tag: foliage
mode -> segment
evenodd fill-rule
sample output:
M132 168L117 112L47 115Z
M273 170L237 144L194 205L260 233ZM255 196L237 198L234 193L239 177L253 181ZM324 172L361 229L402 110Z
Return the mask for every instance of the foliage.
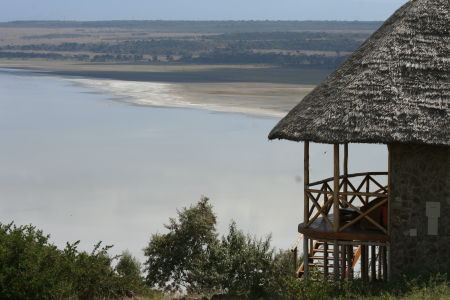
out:
M126 276L133 277L140 277L141 275L141 265L139 261L134 257L133 257L129 251L124 251L121 255L119 260L116 266L116 270L119 276L126 277Z
M71 244L67 243L66 247L61 250L49 242L49 236L32 226L17 226L11 223L7 225L0 224L0 287L2 299L94 299L107 297L112 298L120 296L123 290L128 289L132 286L144 290L143 284L139 276L129 277L115 271L112 265L115 258L107 254L111 246L102 247L99 242L90 253L78 250L79 241Z
M179 291L194 295L225 299L262 299L287 300L350 299L389 300L450 299L450 283L446 274L435 275L414 273L393 279L388 282L377 281L366 284L359 280L339 282L325 282L313 273L308 280L298 280L292 276L294 269L291 253L287 251L275 252L270 245L270 236L259 238L246 235L232 221L227 234L220 237L216 231L216 217L207 198L202 198L197 204L179 211L177 219L170 219L166 234L154 234L144 252L148 258L144 265L147 272L146 282L150 285L168 291ZM67 243L65 249L59 249L49 242L49 236L32 226L17 226L12 224L0 224L0 299L108 299L121 298L126 290L137 292L141 299L163 299L163 295L144 285L140 262L127 251L118 257L112 257L108 253L111 246L102 246L99 242L90 253L78 250L79 241L71 244ZM114 268L115 258L119 259Z
M169 233L163 234L156 234L151 237L148 247L144 250L147 257L146 266L148 284L167 291L174 292L186 291L190 294L204 295L221 294L227 294L255 298L269 295L269 286L276 282L275 276L293 274L292 265L287 263L286 253L281 252L276 255L270 245L270 236L260 239L246 235L238 229L234 221L230 224L228 234L219 239L216 229L216 217L207 198L203 198L195 205L178 211L178 220L170 219L170 223L166 227Z
M219 258L216 252L217 234L215 230L216 218L209 203L207 198L202 198L195 206L191 206L189 209L185 208L178 212L178 220L171 218L169 224L164 226L170 231L166 234L156 234L152 235L149 245L144 249L144 253L148 258L146 262L147 280L150 284L168 291L178 291L184 288L191 293L201 290L209 290L213 285L215 271L207 263ZM202 276L202 274L210 274L207 276Z
M59 271L52 266L63 262L61 253L56 247L48 245L48 237L31 226L17 227L11 224L8 225L1 225L0 230L0 288L2 295L5 299L18 299L49 298L50 294L45 287L48 286L50 290L57 291L64 295L64 288L61 288L57 279Z
M379 24L375 23L365 25L362 23L322 22L300 25L306 28L321 28L321 30L276 30L280 27L296 27L295 22L291 25L278 22L260 22L266 29L262 31L262 27L257 28L253 22L246 22L216 23L215 32L202 31L206 29L212 29L205 26L208 22L192 22L182 27L175 23L161 24L156 21L155 26L167 27L162 32L170 31L171 26L178 27L182 32L190 27L195 36L190 35L170 36L146 36L148 32L139 32L118 41L112 41L108 38L95 42L78 42L77 37L93 37L86 33L33 35L23 37L24 41L31 40L29 44L15 43L1 47L0 58L72 60L96 62L120 62L204 64L266 64L282 66L311 67L322 69L334 69L353 51L358 48L369 35ZM48 39L63 38L61 43L31 43L37 39ZM343 26L353 30L336 31L336 26ZM135 34L141 35L137 40ZM100 25L92 22L92 26Z
M222 286L223 291L235 295L243 295L255 297L260 297L266 295L265 288L268 277L269 279L272 264L273 252L270 245L270 236L265 239L257 239L249 236L245 236L242 231L238 230L234 221L229 227L229 232L226 236L222 238L221 247L224 255L224 259L220 268L223 275Z

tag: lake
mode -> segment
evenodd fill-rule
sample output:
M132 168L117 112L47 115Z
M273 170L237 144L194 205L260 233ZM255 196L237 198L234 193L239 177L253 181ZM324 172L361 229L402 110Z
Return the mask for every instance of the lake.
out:
M261 236L272 233L273 245L279 248L288 248L296 239L297 226L302 216L302 204L303 144L286 141L268 141L267 135L279 119L196 109L138 106L95 88L82 86L62 77L39 75L23 71L2 69L0 73L0 197L1 201L0 218L1 223L32 224L50 234L52 242L63 247L67 241L81 240L80 249L90 250L98 240L113 245L112 254L127 249L142 261L144 257L141 249L146 246L152 233L164 232L163 224L176 215L176 210L195 203L204 195L210 198L218 218L218 231L224 233L232 219L244 232ZM387 167L386 146L352 145L350 149L350 171L384 171ZM312 144L311 155L312 180L332 176L331 145Z

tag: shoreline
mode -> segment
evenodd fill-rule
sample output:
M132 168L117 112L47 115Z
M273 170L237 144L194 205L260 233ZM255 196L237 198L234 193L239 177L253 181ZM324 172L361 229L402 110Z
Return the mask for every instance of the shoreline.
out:
M194 64L190 65L178 64L124 64L102 63L83 63L71 61L14 60L10 60L0 59L0 68L19 69L26 69L36 73L42 73L46 74L50 72L56 75L67 76L77 76L89 78L106 79L113 79L129 81L157 82L176 83L227 83L251 82L264 83L279 83L307 85L316 85L323 81L332 71L331 69L303 68L286 67L271 65L214 65Z
M86 88L98 90L101 94L114 96L114 100L129 103L134 105L152 107L183 108L205 110L216 112L242 114L256 117L273 118L277 119L281 118L311 90L314 86L294 86L283 84L237 83L190 83L186 84L172 83L143 82L101 79L58 77L58 79Z
M98 91L102 94L114 96L114 100L128 103L139 106L181 108L205 110L216 112L242 114L257 117L280 119L315 87L311 84L273 83L265 82L184 82L142 81L104 78L79 75L64 75L49 69L45 70L33 68L4 66L0 63L0 70L16 73L25 73L29 75L35 75L46 76Z

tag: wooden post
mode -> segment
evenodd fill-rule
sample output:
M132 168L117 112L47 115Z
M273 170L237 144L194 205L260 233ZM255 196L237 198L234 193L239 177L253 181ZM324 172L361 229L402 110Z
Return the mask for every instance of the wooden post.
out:
M390 215L391 217L392 184L392 145L388 145L388 210L387 223L388 223L387 230L388 234L390 237L391 227L391 220ZM389 280L390 278L391 269L390 264L390 243L387 243L385 247L381 247L383 248L384 261L383 270L383 279L385 280Z
M340 276L339 269L339 247L337 241L338 240L334 240L333 251L334 259L333 266L334 276L334 280L337 281L339 280L339 274Z
M377 273L378 275L377 279L380 280L382 279L382 272L381 274L382 268L382 258L381 251L382 247L380 246L378 246L378 258Z
M304 190L305 190L307 189L310 182L309 165L309 141L305 141L304 144ZM305 225L309 220L309 198L306 192L306 190L304 193L304 219Z
M368 281L368 267L367 254L368 254L366 245L362 245L361 248L361 258L360 256L361 262L361 275L363 282L367 283Z
M346 245L342 245L341 248L341 266L340 264L341 272L341 279L345 279L346 278L346 274L347 252L346 254L347 247Z
M343 184L344 193L346 193L348 192L348 182L347 184L348 176L348 143L345 143L344 146L344 167L343 165L344 171L343 169L344 175L344 186ZM346 194L344 196L346 201L345 201L346 203L348 199L348 195Z
M340 225L339 208L339 177L340 173L339 162L339 144L334 144L334 177L333 198L333 217L334 223L333 221L334 229L333 227L334 232L338 232L339 230Z
M334 144L334 171L333 202L333 231L338 233L340 225L339 206L339 176L340 172L339 163L339 144ZM339 247L336 239L334 242L334 263L333 267L335 280L339 280Z
M309 218L309 199L308 195L306 191L310 182L309 169L309 141L305 141L304 144L304 225L308 224ZM306 278L308 276L309 266L309 259L308 254L309 256L308 238L304 234L303 245L303 256L304 268L304 272L303 276Z
M298 249L297 249L298 247L296 246L292 252L293 252L293 260L294 274L298 273L297 272L297 266L298 262L297 264Z
M304 270L303 277L306 278L307 278L309 269L309 255L308 242L308 238L305 236L304 235L303 242L303 272Z
M369 247L371 247L371 279L372 281L376 280L376 246L374 245L373 245Z
M353 245L348 245L347 254L347 267L348 269L347 274L347 278L350 280L354 279L353 278Z
M383 246L382 249L383 267L383 279L387 281L389 279L387 255L387 251L386 246Z
M365 179L366 181L366 192L367 194L370 193L370 182L369 175L367 175ZM366 206L369 202L369 200L370 196L368 195L366 195L365 200L365 204Z
M329 274L328 259L328 243L326 242L324 242L323 247L324 253L323 251L324 263L324 280L327 281L328 279Z
M384 280L385 278L385 274L383 273L384 271L384 265L385 261L384 263L383 248L385 247L380 246L379 249L380 255L379 253L380 257L379 256L380 260L380 280Z

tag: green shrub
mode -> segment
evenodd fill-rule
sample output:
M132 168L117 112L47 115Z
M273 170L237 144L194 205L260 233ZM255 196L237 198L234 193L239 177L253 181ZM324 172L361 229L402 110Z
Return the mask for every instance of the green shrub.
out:
M170 292L181 292L185 291L193 295L210 296L214 294L224 294L250 298L268 297L271 293L270 291L271 285L279 284L278 278L282 275L293 274L294 270L287 251L276 254L270 244L270 236L260 239L246 235L239 229L233 221L230 225L228 234L219 239L216 229L216 217L207 198L203 198L195 205L178 211L178 219L170 219L170 223L166 227L169 233L152 235L149 244L144 251L147 258L145 265L147 283L151 286Z
M134 257L133 257L129 251L124 251L121 255L115 269L120 279L121 285L121 290L131 290L140 294L148 292L148 289L144 287L144 279L141 272L141 265L139 261Z
M0 225L0 289L2 292L2 298L7 299L46 299L63 296L69 289L63 282L60 276L64 271L65 262L63 252L48 243L49 236L43 234L43 232L30 225L26 226L17 226L13 224Z
M152 234L149 244L144 250L147 260L145 263L145 269L147 272L147 283L163 290L173 292L186 290L190 293L195 294L200 292L205 293L212 293L217 286L218 277L220 276L217 271L217 262L222 259L217 247L218 243L217 235L215 227L216 223L216 217L212 210L212 206L208 202L208 198L202 198L196 205L189 208L185 208L178 212L178 220L171 218L168 225L165 226L169 232L166 234Z
M101 242L96 245L91 253L78 250L79 241L72 244L68 243L65 248L61 250L49 242L49 236L32 226L17 226L12 223L5 225L0 223L0 283L1 299L89 299L112 298L119 297L125 289L135 289L143 292L150 293L150 291L144 287L142 279L136 272L130 274L126 273L125 263L128 257L122 259L119 263L120 272L115 270L112 265L116 258L109 255L108 251L112 246L101 247Z

